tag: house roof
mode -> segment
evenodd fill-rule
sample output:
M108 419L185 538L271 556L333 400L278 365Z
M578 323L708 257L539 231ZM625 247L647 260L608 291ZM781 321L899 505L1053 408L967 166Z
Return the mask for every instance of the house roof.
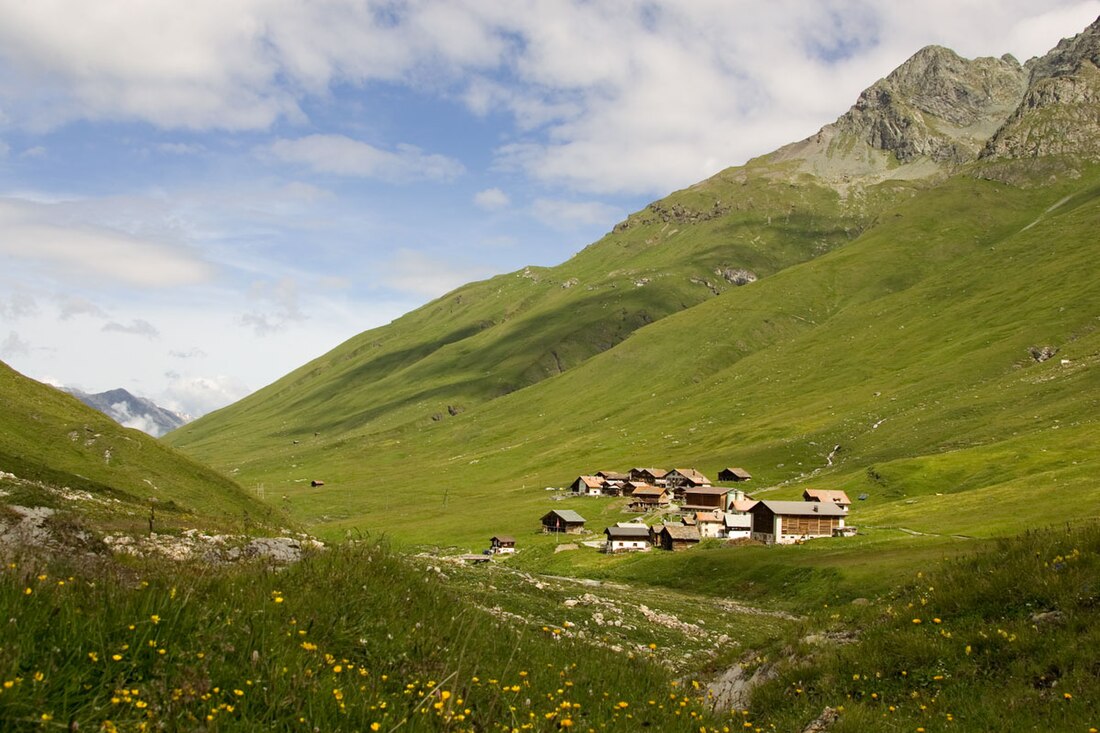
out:
M604 532L608 537L609 540L616 539L649 539L649 527L642 525L629 526L631 527L615 526L606 528Z
M728 467L719 473L728 473L743 479L751 479L751 474L743 468L737 467Z
M604 480L596 476L582 475L576 480L583 483L590 488L602 488L604 484Z
M712 482L700 472L693 468L677 468L672 471L686 478L696 484L709 484Z
M633 492L633 496L651 496L658 497L668 492L664 487L651 486L647 484L635 488Z
M807 489L803 492L803 496L806 501L831 502L846 506L852 504L844 491L840 490Z
M583 523L587 521L575 511L571 510L552 510L541 518L545 520L553 515L555 515L564 522L571 523Z
M711 496L721 496L729 493L734 490L732 489L724 487L703 486L699 486L685 489L685 495L689 494L693 494Z
M830 502L802 501L762 501L757 502L753 510L755 512L765 507L775 514L786 515L805 516L844 517L845 513L839 506Z
M738 512L748 512L757 504L757 500L747 499L739 499L732 502L730 506L731 509Z
M508 543L515 544L515 537L508 535L496 535L491 538L491 540L495 540L503 544Z
M723 523L723 512L696 512L695 516L696 522Z
M668 534L671 539L683 541L700 541L701 539L698 529L694 526L671 524L664 524L659 534Z
M624 473L612 471L599 471L596 475L601 477L606 480L623 481L628 480L628 475Z
M631 468L631 473L640 473L644 472L648 473L657 479L662 478L667 475L668 471L663 469L653 468L636 468Z

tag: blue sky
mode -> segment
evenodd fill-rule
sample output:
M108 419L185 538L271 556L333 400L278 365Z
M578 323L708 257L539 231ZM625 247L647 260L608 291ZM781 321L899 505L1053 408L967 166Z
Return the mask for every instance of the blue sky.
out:
M0 358L35 379L100 391L120 386L195 416L240 398L359 332L383 324L462 283L534 264L558 264L651 200L813 132L845 111L861 91L924 45L937 42L970 57L1011 52L1023 61L1082 29L1100 15L1100 0L931 0L919 4L866 0L747 2L739 0L518 0L300 1L284 0L35 0L0 0Z

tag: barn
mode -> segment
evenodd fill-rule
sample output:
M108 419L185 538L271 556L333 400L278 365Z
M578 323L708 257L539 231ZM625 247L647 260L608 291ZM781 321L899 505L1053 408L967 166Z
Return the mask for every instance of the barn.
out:
M586 520L576 512L571 510L552 510L541 518L541 522L544 533L556 532L571 533L577 534L583 531Z
M845 511L831 502L759 501L749 510L752 517L752 539L771 544L788 544L811 538L832 536L835 530L844 526Z

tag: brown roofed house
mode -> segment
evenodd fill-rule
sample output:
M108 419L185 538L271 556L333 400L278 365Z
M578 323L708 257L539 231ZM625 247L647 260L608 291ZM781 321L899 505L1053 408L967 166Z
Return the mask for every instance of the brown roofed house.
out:
M628 473L629 480L633 482L640 482L655 485L663 485L668 471L656 468L640 468L636 467L631 469Z
M664 524L657 534L657 542L664 550L677 551L691 548L701 540L697 527L680 524Z
M671 492L665 487L649 485L643 485L635 488L631 494L632 499L630 507L638 511L643 511L660 507L667 506L671 501Z
M570 486L572 493L589 496L597 496L602 495L605 484L605 480L597 476L580 475Z
M851 502L843 490L806 489L803 493L803 497L804 501L813 502L831 502L839 506L846 512L850 506Z
M718 480L726 482L738 482L751 480L751 474L743 468L737 467L728 467L721 470L718 475Z
M515 538L509 535L494 535L490 541L490 552L493 554L511 554L515 552Z

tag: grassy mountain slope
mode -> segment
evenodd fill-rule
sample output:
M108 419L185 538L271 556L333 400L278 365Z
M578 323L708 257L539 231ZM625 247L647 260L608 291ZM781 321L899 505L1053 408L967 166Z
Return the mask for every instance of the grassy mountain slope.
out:
M860 495L857 523L937 534L991 536L1095 512L1094 458L1100 290L1092 277L1100 202L1100 172L1088 159L1036 144L1036 135L1055 136L1056 120L1084 120L1060 139L1089 138L1100 36L1100 22L1025 68L1008 59L968 62L942 49L924 50L872 90L825 135L726 172L652 205L558 269L531 270L466 287L380 330L364 334L253 397L172 434L171 441L218 466L285 492L286 507L331 532L369 527L415 542L472 542L494 531L522 533L551 505L541 487L563 485L581 472L638 465L696 466L709 473L731 463L748 467L773 498L796 496L803 485L825 483ZM764 276L748 286L734 288L712 273L741 266ZM621 501L585 503L594 524L618 518ZM1035 360L1042 347L1058 349L1056 359ZM327 480L320 492L305 489L310 477ZM999 129L983 148L973 136ZM858 177L870 149L878 162Z
M136 430L125 428L66 393L27 378L0 362L0 470L8 474L0 482L5 503L71 509L80 503L80 514L93 525L114 528L147 527L151 499L155 499L159 529L179 526L240 527L245 517L261 524L274 517L271 509L228 478Z
M759 485L783 485L772 496L792 497L806 484L834 486L871 496L857 507L859 524L898 525L920 531L991 535L1096 510L1092 451L1097 425L1100 288L1091 276L1100 214L1100 173L1083 167L1041 188L990 181L988 175L1045 181L1058 166L1024 161L989 164L918 193L883 213L860 238L840 249L663 319L573 370L439 422L427 420L382 431L363 429L290 441L299 433L290 413L278 423L209 424L212 436L249 430L278 437L279 449L241 450L236 437L188 446L217 465L289 491L287 502L309 522L381 530L417 541L470 541L495 531L525 532L549 506L541 487L562 485L583 471L643 464L696 466L711 474L728 463L749 466ZM609 519L617 515L615 504L585 503L581 512ZM1029 346L1060 347L1056 359L1034 362ZM315 474L330 484L313 493L296 482ZM839 443L837 462L829 468L825 455Z
M224 441L227 425L250 426L232 433L234 442L251 450L269 450L283 444L287 436L375 432L450 418L452 413L503 396L571 368L623 341L638 328L735 288L720 272L744 269L761 278L835 248L856 236L869 216L867 201L843 202L832 189L812 184L795 187L784 181L758 177L751 179L736 174L722 175L662 200L624 222L612 233L557 268L533 268L467 285L381 328L364 333L242 401L171 434L170 443L190 446L198 455Z

